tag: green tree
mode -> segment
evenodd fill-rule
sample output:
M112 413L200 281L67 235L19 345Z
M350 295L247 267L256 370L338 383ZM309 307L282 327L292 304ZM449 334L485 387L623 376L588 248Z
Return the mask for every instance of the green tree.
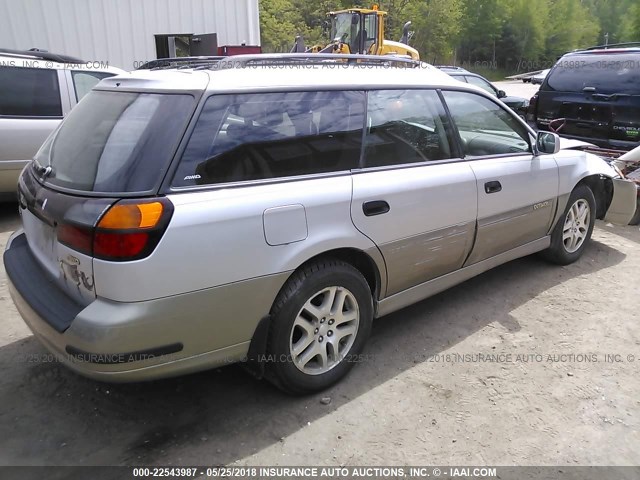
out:
M418 49L422 59L432 63L444 63L452 58L461 28L461 20L463 13L462 0L427 0L419 2L414 2L406 7L407 17L412 20L412 29L414 33L411 42L412 46Z

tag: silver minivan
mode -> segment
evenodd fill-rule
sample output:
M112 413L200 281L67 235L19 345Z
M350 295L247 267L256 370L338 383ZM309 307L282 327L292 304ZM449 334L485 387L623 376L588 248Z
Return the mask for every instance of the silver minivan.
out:
M42 343L72 369L90 377L110 381L135 381L178 375L240 361L287 392L302 393L324 389L344 376L362 354L373 319L410 305L502 263L538 252L560 265L576 261L585 250L597 217L625 224L635 211L635 188L598 157L574 150L563 150L555 133L536 134L499 100L480 89L460 83L430 65L386 57L303 55L239 56L231 60L138 71L104 80L76 106L20 176L19 197L23 228L12 236L3 255L12 297L23 318Z

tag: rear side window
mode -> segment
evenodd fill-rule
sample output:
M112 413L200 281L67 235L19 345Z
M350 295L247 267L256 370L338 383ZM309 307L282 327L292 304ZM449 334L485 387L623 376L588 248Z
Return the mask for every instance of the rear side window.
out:
M546 89L567 92L581 92L586 87L594 87L598 93L622 93L636 95L640 94L640 53L634 54L581 54L561 58L547 76L547 82Z
M474 93L454 91L444 91L443 95L452 117L459 131L464 152L466 156L480 156L530 152L530 142L528 130L515 119L512 115L497 104L482 96Z
M437 93L431 90L386 90L369 92L367 115L367 130L365 138L365 166L374 167L440 160L451 158L451 150L446 128L447 118L441 101Z
M42 166L50 165L53 170L46 182L52 185L81 191L106 193L125 192L146 192L153 188L164 175L176 146L179 141L193 109L195 100L191 95L153 94L93 91L71 111L57 132L50 147L43 147L36 157L36 161Z
M90 92L93 87L103 79L113 76L115 75L110 73L76 71L71 71L75 91L76 99L79 102L86 94Z
M364 92L316 91L211 96L206 102L179 165L172 184L177 187L247 181L349 170L358 166L364 120Z
M62 117L62 110L57 70L44 69L9 67L0 67L0 115L9 116L42 117Z

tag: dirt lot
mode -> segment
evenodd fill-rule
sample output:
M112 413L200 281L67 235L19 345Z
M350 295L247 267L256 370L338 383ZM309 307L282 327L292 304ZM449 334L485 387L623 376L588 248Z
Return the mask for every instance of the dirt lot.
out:
M19 318L8 295L4 270L0 267L0 465L33 464L254 464L258 465L509 464L531 465L556 464L640 464L640 330L637 300L640 266L639 227L608 227L599 222L591 244L580 262L560 269L532 257L514 261L444 293L375 322L366 362L359 364L343 382L324 394L295 399L285 396L266 383L253 380L235 366L172 380L130 385L108 385L84 379L51 362ZM18 223L14 205L0 205L0 248ZM606 354L618 354L620 362L605 362ZM320 401L324 396L332 399L327 406Z

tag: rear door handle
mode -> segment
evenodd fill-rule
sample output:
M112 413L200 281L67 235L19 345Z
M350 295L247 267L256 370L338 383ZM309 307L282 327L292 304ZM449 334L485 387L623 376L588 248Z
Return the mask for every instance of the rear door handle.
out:
M500 192L502 189L501 183L498 181L489 181L491 182L486 182L484 186L485 188L485 192L488 194Z
M363 203L362 208L365 216L372 216L384 214L390 211L390 206L386 201L382 200L376 200L374 201L370 201Z

